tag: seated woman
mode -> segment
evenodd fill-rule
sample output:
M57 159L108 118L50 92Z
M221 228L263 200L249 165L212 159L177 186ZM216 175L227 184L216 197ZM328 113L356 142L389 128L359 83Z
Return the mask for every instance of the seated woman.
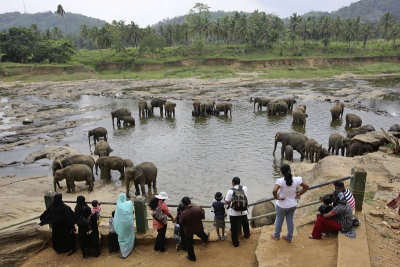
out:
M322 233L326 233L330 231L341 231L343 234L352 239L356 237L356 233L353 225L352 214L352 210L348 204L344 195L342 191L336 190L334 193L334 201L336 205L330 212L318 216L317 220L314 225L312 233L308 238L315 239L321 239Z

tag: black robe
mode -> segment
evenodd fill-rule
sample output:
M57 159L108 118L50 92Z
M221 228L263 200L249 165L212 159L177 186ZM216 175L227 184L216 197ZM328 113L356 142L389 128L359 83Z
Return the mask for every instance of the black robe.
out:
M51 224L52 226L52 239L53 249L58 253L68 252L74 250L75 250L75 236L73 230L76 228L74 227L75 221L75 217L74 213L71 208L63 203L61 194L56 194L51 205L50 205L46 211L44 211L40 217L40 225Z
M86 206L82 210L81 215L77 222L79 228L78 230L78 234L80 246L82 251L83 257L97 257L100 255L99 240L99 233L97 223L97 218L94 214L89 218L91 211L90 207Z

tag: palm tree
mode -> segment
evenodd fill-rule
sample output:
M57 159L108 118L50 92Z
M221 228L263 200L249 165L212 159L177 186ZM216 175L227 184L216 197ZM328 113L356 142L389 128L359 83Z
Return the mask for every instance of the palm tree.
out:
M388 28L390 28L394 22L394 20L393 16L390 12L386 12L380 19L379 26L384 29L384 39L386 39L386 36Z
M295 56L295 42L299 29L300 24L302 19L300 19L302 18L295 13L290 17L289 24L289 28L288 30L289 36L292 41L293 56L294 54Z
M302 19L301 24L301 34L303 38L303 46L305 46L306 40L309 35L310 31L309 27L309 23L311 19L309 16L307 19L305 18Z
M397 48L396 47L395 42L397 38L400 38L400 25L396 23L394 24L392 24L392 25L388 33L388 34L387 38L392 40L393 44L393 49Z
M98 33L99 31L97 26L92 26L94 27L90 28L89 33L89 37L91 41L95 48L98 48Z
M332 27L333 32L335 35L335 40L337 43L338 39L338 36L340 36L342 32L343 27L343 23L340 17L338 17L334 20L333 25L333 29Z
M59 29L56 25L54 28L53 26L52 32L52 36L54 40L59 40L63 38L63 34L61 30L59 30Z
M348 43L348 50L350 53L351 41L354 40L356 37L356 33L354 25L354 20L350 19L348 19L345 24L343 32L344 38Z
M321 23L320 27L320 31L322 39L322 41L324 45L324 49L326 52L327 46L329 43L329 39L331 35L331 18L329 17L323 17Z
M64 14L65 16L65 11L60 3L57 7L57 9L56 13L62 17L63 19L64 24L66 31L67 32L68 32L67 27L65 21Z
M88 39L89 35L89 29L87 25L86 24L82 24L84 25L81 25L80 29L81 29L80 33L84 40L86 41Z
M246 15L242 15L244 16L241 16L237 23L235 28L236 36L242 43L242 54L244 55L245 50L244 45L250 34L250 30L251 30L248 26L247 20L247 16Z
M361 37L363 41L363 48L365 51L367 41L372 37L372 31L371 24L367 23L363 25L361 29Z

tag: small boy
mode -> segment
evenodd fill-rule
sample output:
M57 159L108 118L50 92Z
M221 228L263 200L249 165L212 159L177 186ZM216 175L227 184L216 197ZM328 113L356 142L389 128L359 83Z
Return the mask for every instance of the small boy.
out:
M329 195L325 195L322 200L323 203L324 204L320 206L317 213L317 216L322 216L322 215L330 212L333 208L331 204L332 202L332 197ZM329 237L329 233L326 233L325 236L326 237L328 238Z
M100 208L101 203L96 200L93 200L92 203L92 207L91 212L96 215L97 223L98 228L101 222L100 211L101 213L101 206ZM101 239L101 235L99 231L99 239Z
M112 214L112 218L109 219L109 252L111 253L120 251L119 250L118 236L116 233L114 228L114 224L113 220L114 220L115 211L113 211Z
M213 224L216 229L218 237L218 240L225 240L227 237L225 233L225 212L224 203L220 201L223 199L222 193L221 192L217 192L214 197L216 201L213 202L211 211L215 213L214 220L214 224ZM220 228L222 231L222 235L220 235Z

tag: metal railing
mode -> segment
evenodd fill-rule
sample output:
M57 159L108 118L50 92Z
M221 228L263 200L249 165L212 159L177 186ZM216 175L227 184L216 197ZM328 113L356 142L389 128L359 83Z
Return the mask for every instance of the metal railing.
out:
M351 175L345 177L327 182L312 186L310 186L308 190L312 190L315 189L335 183L337 181L343 181L348 180L354 177L355 176ZM29 222L40 218L37 215L36 217L22 221L23 222L16 223L0 228L0 231ZM249 218L249 222L256 219L275 215L276 213L275 211L270 213L261 215L255 217ZM252 206L275 200L273 197L264 200L253 202L255 203L250 203L249 206ZM316 201L297 206L297 208L301 208L321 203L321 201L317 200L319 201ZM115 205L118 203L114 202L101 202L102 205ZM71 204L76 203L76 201L70 200L65 200L62 202L66 203L70 203ZM199 207L206 208L211 208L211 206L207 205L202 205ZM168 207L178 207L178 205L174 204L169 204ZM101 216L104 218L112 218L109 216ZM213 222L210 220L202 220L205 222ZM146 218L147 220L151 220L153 218ZM90 204L91 202L87 201L86 203ZM299 191L296 192L300 192L300 189Z

